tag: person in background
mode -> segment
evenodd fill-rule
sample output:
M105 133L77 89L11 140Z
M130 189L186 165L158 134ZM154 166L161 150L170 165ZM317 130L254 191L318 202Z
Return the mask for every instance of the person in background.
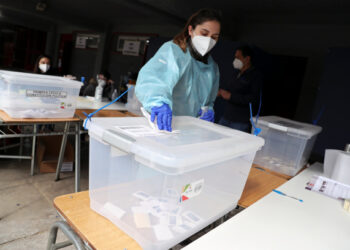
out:
M219 122L219 124L239 130L249 132L250 130L250 112L249 103L256 107L261 97L260 95L262 87L262 80L263 82L262 74L252 65L253 52L249 46L240 46L236 51L233 63L234 71L234 76L232 80L228 85L226 89L219 89L218 96L226 100L226 105L224 113Z
M52 67L51 61L52 62L50 57L47 55L40 55L37 59L34 68L33 73L39 74L52 75L56 75Z
M54 72L54 71L51 66L51 58L47 55L40 55L37 59L34 68L33 73L37 74L46 75L56 75ZM53 124L49 124L47 125L39 125L39 130L44 131L54 131L55 126Z
M94 78L90 78L90 79L87 86L84 88L83 93L82 95L85 96L90 96L94 97L95 95L95 90L97 86L97 82Z
M97 79L97 84L103 87L103 92L102 96L104 97L108 97L106 98L111 99L113 86L114 82L111 78L111 74L107 71L104 71L100 73L97 75L96 81Z
M164 43L157 52L144 66L139 73L135 91L137 97L147 111L151 113L151 121L154 122L157 116L157 125L160 130L172 131L171 127L172 115L182 115L195 117L200 116L201 119L213 122L214 118L213 104L216 98L219 85L219 70L217 65L210 55L210 51L215 45L219 38L221 26L221 15L218 11L210 9L202 9L191 16L187 22L183 30L171 41Z

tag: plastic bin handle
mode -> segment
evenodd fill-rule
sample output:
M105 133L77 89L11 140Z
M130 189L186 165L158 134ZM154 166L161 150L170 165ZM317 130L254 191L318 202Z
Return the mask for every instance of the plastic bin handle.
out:
M270 128L285 132L289 131L288 130L288 128L284 126L279 125L271 123L269 123L268 126Z
M109 129L110 130L107 130L103 133L102 140L107 143L125 152L130 152L131 145L135 142L137 141L133 138L120 132Z

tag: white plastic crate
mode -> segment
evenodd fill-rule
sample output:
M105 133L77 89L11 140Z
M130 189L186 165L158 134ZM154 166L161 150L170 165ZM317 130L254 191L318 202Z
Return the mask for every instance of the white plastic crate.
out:
M81 82L76 81L61 77L27 73L4 71L0 71L0 109L4 110L8 115L14 118L66 118L73 117L75 111L77 98L82 84Z
M260 117L258 121L257 127L261 128L262 130L259 136L265 139L265 145L255 156L254 163L261 166L286 175L293 176L304 166L306 165L308 160L318 133L320 133L322 129L321 127L309 124L298 122L275 116L267 116L263 117Z
M140 116L132 118L94 118L88 123L90 140L89 194L91 208L107 218L137 241L145 249L167 249L175 245L235 208L244 188L256 151L263 146L264 142L261 138L195 118L189 117L173 117L173 129L181 132L176 134L153 135L146 119Z

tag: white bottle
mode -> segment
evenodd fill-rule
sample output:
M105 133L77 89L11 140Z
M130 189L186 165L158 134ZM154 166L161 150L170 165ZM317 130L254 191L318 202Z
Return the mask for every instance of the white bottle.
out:
M100 102L102 101L103 89L106 84L106 81L102 79L100 79L97 77L98 86L96 87L95 92L95 101L100 101Z
M116 99L118 97L118 93L117 89L114 89L113 93L112 94L112 101Z
M103 87L102 87L99 85L98 85L95 90L95 101L100 101L100 102L102 101Z

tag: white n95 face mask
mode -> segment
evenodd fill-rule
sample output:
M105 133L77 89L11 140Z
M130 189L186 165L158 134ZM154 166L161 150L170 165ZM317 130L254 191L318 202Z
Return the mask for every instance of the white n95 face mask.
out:
M45 73L49 70L50 66L49 64L39 64L39 69L43 72Z
M243 62L240 60L236 58L235 58L233 62L233 66L236 70L237 69L241 70L243 67Z
M194 47L199 54L203 56L206 54L215 46L216 42L215 40L209 37L203 36L199 36L195 35L192 39L192 43Z

